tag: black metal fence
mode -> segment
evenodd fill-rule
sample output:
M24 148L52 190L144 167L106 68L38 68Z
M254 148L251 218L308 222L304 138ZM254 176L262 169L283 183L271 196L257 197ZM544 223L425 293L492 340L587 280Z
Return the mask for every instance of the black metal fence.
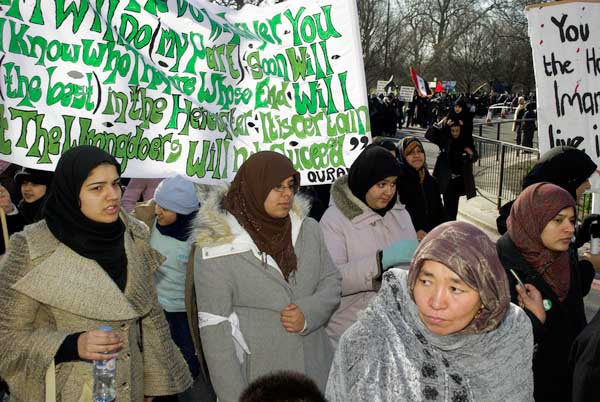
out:
M498 207L507 202L515 199L521 191L522 181L532 167L540 157L538 149L534 148L526 148L500 139L512 139L514 133L508 128L515 120L500 120L489 123L474 125L474 140L481 157L474 168L476 186L483 196L493 198ZM579 222L591 212L592 193L585 193L579 201L577 208L577 218ZM537 138L533 145L537 147Z
M516 198L520 194L523 179L539 158L539 150L526 147L500 140L501 125L513 123L509 120L477 125L474 128L474 142L480 158L473 166L476 186L483 196L494 199L498 208L503 204ZM497 133L496 138L488 138L489 131Z

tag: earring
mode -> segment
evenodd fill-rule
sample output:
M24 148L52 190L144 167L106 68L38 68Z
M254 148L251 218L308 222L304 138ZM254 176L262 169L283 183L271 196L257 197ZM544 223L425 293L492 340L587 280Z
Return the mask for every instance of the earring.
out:
M474 319L479 317L481 313L484 308L484 307L483 303L478 310L475 316L474 315Z

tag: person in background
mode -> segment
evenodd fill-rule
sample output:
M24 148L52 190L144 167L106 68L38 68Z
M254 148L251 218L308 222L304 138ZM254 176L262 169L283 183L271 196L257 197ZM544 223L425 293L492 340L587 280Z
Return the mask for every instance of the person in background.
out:
M240 398L239 402L327 402L323 395L315 383L309 378L297 372L286 371L282 371L260 377L254 381L245 389Z
M417 236L418 240L422 240L428 232L446 220L445 213L437 180L430 175L426 162L426 156L421 141L415 137L405 137L400 144L397 151L401 169L400 178L397 183L397 187L400 200L405 206L411 217Z
M575 230L575 200L567 191L552 183L537 183L526 188L513 204L507 223L509 229L497 242L498 255L506 271L510 284L511 300L524 308L531 321L536 349L533 360L535 400L539 402L570 401L570 386L571 380L568 363L570 349L575 339L587 324L583 299L589 291L595 273L592 266L578 264L576 259L570 255L569 250ZM523 283L524 287L520 285L516 277Z
M464 97L460 96L455 102L452 108L443 121L450 126L457 124L461 127L461 134L460 138L464 147L474 149L473 132L473 122L474 114L470 112Z
M382 147L386 149L395 157L397 157L397 147L395 142L391 140L381 137L377 137L373 139L373 145L376 145Z
M379 286L382 273L390 267L403 264L407 266L417 245L417 238L410 216L403 205L397 201L396 182L400 173L399 163L389 151L379 146L371 145L366 148L353 163L348 174L337 179L332 186L330 206L321 219L320 224L327 248L342 276L342 297L340 305L327 324L327 332L334 346L343 332L356 321L358 313L366 308Z
M507 280L493 243L486 234L474 226L464 222L449 222L436 227L423 239L415 253L409 270L392 269L384 274L382 287L359 320L342 335L334 360L327 385L326 398L331 402L411 401L532 402L533 382L531 363L533 348L531 325L524 311L511 303Z
M395 137L397 130L398 117L396 113L396 107L394 103L394 95L390 93L384 97L383 101L382 114L382 120L383 126L382 135L385 136Z
M23 168L19 165L4 161L0 161L0 185L8 190L9 193L13 202L18 204L21 198L20 188L17 187L14 181L14 175Z
M161 178L144 179L138 178L132 178L129 182L124 192L122 201L123 209L128 212L132 212L136 206L138 201L147 201L153 198L156 188L163 179Z
M23 168L15 174L14 181L21 192L22 198L16 206L12 202L9 193L4 187L0 186L0 205L4 210L7 216L7 223L9 235L23 230L24 226L37 222L43 218L43 207L47 198L47 193L52 181L53 172L51 172L28 168Z
M45 373L56 376L57 402L91 400L93 361L117 358L116 390L119 402L152 401L155 396L179 393L189 387L192 381L187 365L171 339L166 321L157 299L152 274L160 265L160 255L147 244L149 234L146 226L132 217L120 213L120 166L113 156L92 145L69 148L59 159L44 211L44 219L13 235L6 255L0 263L0 376L8 383L12 402L45 401ZM113 329L110 333L98 329L109 324Z
M153 208L153 219L146 224L151 228L150 239L150 245L166 258L154 275L158 299L167 320L172 338L185 359L194 380L207 383L205 373L201 373L200 361L197 357L188 320L185 297L188 262L193 247L192 224L199 208L199 202L194 184L183 176L175 175L166 178L157 186L152 203L139 203L135 210L135 216L149 216L143 209ZM198 402L203 396L200 388L203 384L198 384L194 389L190 389L176 397L171 397L171 400ZM161 401L168 400L161 397Z
M521 145L523 128L523 124L522 119L525 112L526 105L525 104L525 99L522 95L518 99L518 104L513 117L514 120L512 128L512 131L516 133L516 138L515 140L517 145Z
M300 184L300 176L288 158L276 152L264 151L254 154L242 164L229 188L215 188L206 197L195 221L196 253L194 263L194 280L200 331L199 335L207 362L212 383L220 402L236 402L245 388L258 377L278 370L290 370L306 374L324 391L333 352L324 327L339 303L341 290L341 277L330 257L317 222L306 216L310 206L297 192Z
M425 137L430 141L438 146L440 150L435 165L433 175L439 184L442 195L447 220L455 220L458 212L459 200L462 195L466 195L468 200L476 196L476 190L472 168L473 162L477 159L477 155L469 140L463 137L462 127L458 122L443 118L441 125L434 125L427 130Z
M535 108L536 106L534 102L530 102L526 104L525 109L520 127L522 131L522 146L533 148L533 141L534 133L537 129L537 114ZM529 150L524 152L530 152Z

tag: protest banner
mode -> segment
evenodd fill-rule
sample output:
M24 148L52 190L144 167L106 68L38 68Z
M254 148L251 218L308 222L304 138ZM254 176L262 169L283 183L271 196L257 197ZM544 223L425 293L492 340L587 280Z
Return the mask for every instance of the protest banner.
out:
M231 180L242 163L255 151L272 150L288 156L301 174L303 184L329 183L346 170L370 140L370 128L355 0L290 1L266 7L245 6L240 12L205 1L105 0L0 0L0 159L51 171L62 153L79 143L98 146L113 154L122 165L125 177L163 177L171 173L180 173L200 182L213 183Z
M448 92L453 92L456 90L456 86L457 82L455 81L442 81L442 83L441 83L444 90Z
M415 89L413 86L401 86L400 89L398 96L399 99L405 102L410 102L413 100Z
M393 74L388 80L378 80L377 83L376 89L376 93L381 94L386 94L390 93L394 89L395 85L393 82L393 76L394 78Z
M382 93L385 94L387 93L386 89L386 85L389 83L387 81L379 80L378 79L375 92L378 94Z
M582 149L600 166L600 23L600 3L590 1L560 2L532 5L526 8L536 78L539 148L541 153L557 146L568 145ZM593 174L592 183L595 188L599 188L599 175Z

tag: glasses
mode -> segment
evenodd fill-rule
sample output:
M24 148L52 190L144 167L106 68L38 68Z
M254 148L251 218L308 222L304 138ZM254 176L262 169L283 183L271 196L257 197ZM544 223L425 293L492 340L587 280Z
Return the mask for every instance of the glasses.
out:
M284 185L279 185L274 187L273 190L278 193L282 193L286 190L290 190L292 194L296 194L297 193L299 189L299 185L297 183L293 182L288 186Z

